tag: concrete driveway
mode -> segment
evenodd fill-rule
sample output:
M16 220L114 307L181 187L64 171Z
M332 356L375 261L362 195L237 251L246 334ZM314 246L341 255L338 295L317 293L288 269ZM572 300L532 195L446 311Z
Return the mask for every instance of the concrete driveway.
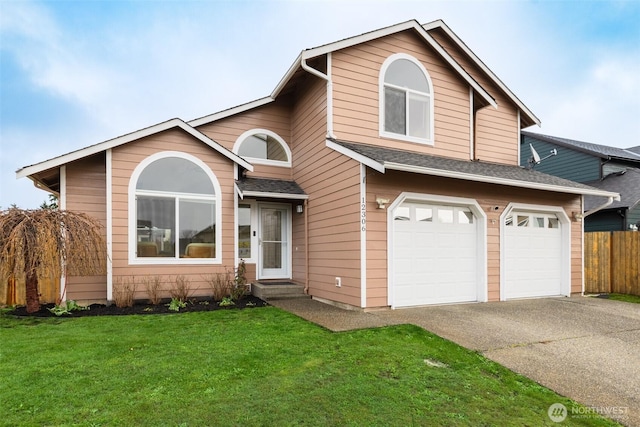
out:
M593 407L626 425L640 426L640 305L596 298L574 297L537 299L489 303L467 304L363 312L343 310L310 299L269 301L275 305L335 331L406 323L415 324L467 348L475 350L502 365L589 407ZM572 408L568 408L570 418Z

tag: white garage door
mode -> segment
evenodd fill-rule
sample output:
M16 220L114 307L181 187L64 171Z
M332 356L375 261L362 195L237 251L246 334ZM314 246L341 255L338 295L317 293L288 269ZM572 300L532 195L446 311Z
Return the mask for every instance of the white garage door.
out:
M561 295L562 269L562 225L555 214L514 211L505 217L504 232L505 251L504 255L505 265L505 299L551 296Z
M477 220L469 208L461 207L405 202L393 210L393 305L397 307L474 301L478 300L477 289Z

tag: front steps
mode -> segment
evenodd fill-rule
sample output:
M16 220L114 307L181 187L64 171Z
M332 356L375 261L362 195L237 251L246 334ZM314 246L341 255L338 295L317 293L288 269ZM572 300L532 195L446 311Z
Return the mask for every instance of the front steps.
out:
M310 298L304 292L304 287L305 286L286 281L276 281L272 282L266 281L256 281L251 283L251 292L254 296L266 301L270 299Z

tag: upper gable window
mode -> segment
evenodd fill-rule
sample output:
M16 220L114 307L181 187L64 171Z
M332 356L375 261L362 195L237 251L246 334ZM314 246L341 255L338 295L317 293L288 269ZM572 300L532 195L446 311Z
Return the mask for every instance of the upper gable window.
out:
M130 216L129 252L130 262L136 264L215 263L220 261L220 222L221 212L219 199L220 188L216 177L202 161L186 153L174 152L162 152L149 157L139 164L131 177L129 190Z
M418 60L406 54L396 54L391 56L383 63L380 74L380 132L382 136L422 143L433 144L433 94L431 80L426 70Z
M252 163L287 167L291 167L291 152L287 144L280 136L273 132L263 129L253 129L242 134L237 140L232 151L240 156L248 160Z

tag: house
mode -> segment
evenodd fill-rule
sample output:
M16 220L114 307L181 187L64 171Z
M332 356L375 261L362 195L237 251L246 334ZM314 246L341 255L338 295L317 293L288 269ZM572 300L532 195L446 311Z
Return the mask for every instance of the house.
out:
M527 166L531 157L531 146L542 156L556 149L557 156L552 156L535 166L535 170L587 184L593 187L621 194L621 200L602 206L608 201L601 197L591 196L585 197L584 212L584 231L620 231L634 229L640 224L640 147L624 149L534 133L522 130L521 135L520 165Z
M585 195L617 198L618 194L519 167L520 130L541 122L442 20L422 25L413 20L302 51L269 96L188 122L174 119L18 170L17 177L29 177L40 187L59 196L62 208L84 211L104 222L110 264L105 277L65 277L68 299L112 301L114 288L124 276L186 276L198 296L210 293L202 277L245 261L250 281L291 281L302 285L313 298L338 305L363 308L395 307L576 294L583 292L581 214Z

